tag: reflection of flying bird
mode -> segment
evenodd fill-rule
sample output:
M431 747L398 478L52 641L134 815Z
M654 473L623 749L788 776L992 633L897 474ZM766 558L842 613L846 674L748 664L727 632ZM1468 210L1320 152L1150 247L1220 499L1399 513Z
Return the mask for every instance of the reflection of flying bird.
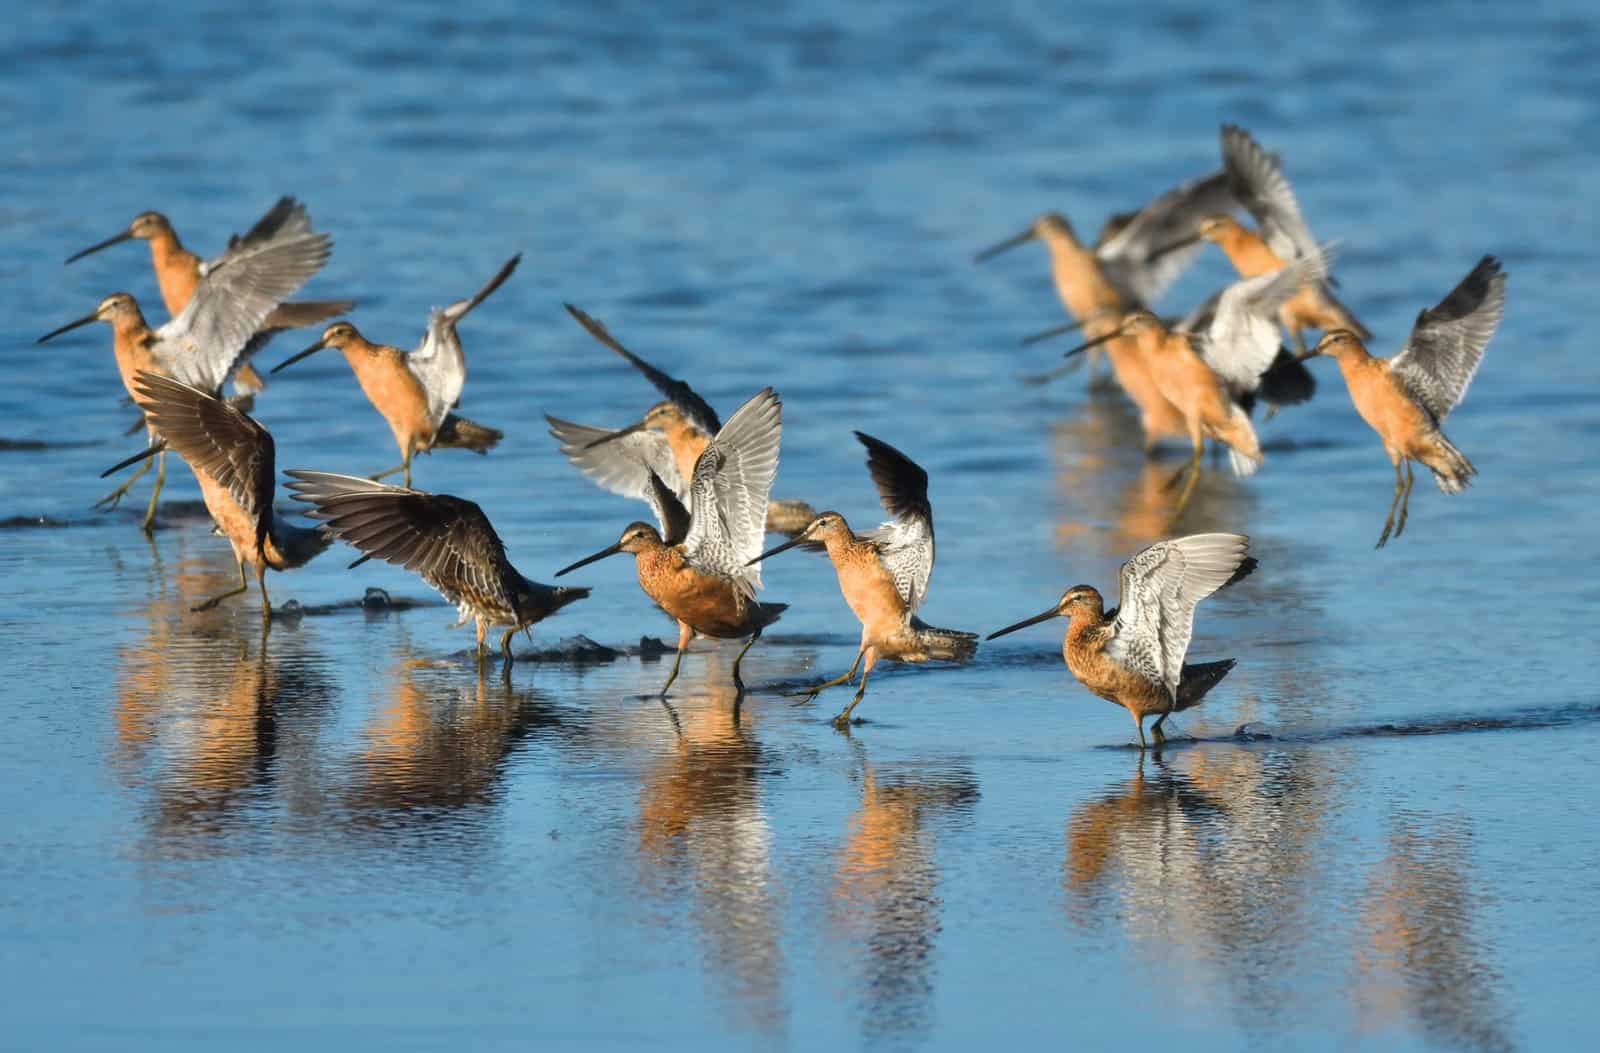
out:
M694 466L687 511L657 475L645 475L661 530L639 521L627 525L618 542L559 571L557 577L590 563L623 552L635 555L638 581L644 592L679 623L679 636L673 668L661 690L663 698L676 677L693 633L724 639L749 637L732 666L734 684L743 691L739 670L744 654L788 605L757 603L754 595L761 584L759 568L749 565L760 552L771 484L776 471L781 427L781 400L771 388L765 388L740 407L702 452Z
M572 464L604 489L623 496L650 501L654 499L645 481L653 472L684 505L690 501L689 487L697 460L722 425L713 408L686 383L650 365L615 339L601 322L569 303L566 310L594 339L626 360L666 398L648 409L639 422L619 430L578 424L546 414L551 433L561 444L561 451ZM815 511L802 501L774 500L768 502L766 530L791 535L815 517Z
M330 542L319 530L293 526L273 514L275 447L269 432L237 407L195 387L149 372L140 372L134 380L134 400L167 444L189 464L200 486L205 505L218 529L230 541L240 573L240 585L193 608L197 611L213 608L223 599L243 593L248 588L247 565L254 568L262 602L263 616L270 619L271 606L265 584L266 569L283 570L299 567L327 548Z
M1078 585L1068 589L1050 610L990 634L990 640L1060 615L1069 619L1062 652L1070 672L1090 691L1127 709L1135 720L1142 749L1146 745L1142 721L1146 715L1158 715L1151 729L1158 747L1166 740L1161 725L1169 714L1192 708L1233 668L1234 659L1185 665L1196 605L1212 593L1249 575L1258 563L1246 554L1249 539L1239 534L1217 533L1186 536L1150 545L1123 564L1120 573L1120 607L1104 612L1102 595L1090 585Z
M432 311L420 345L409 353L393 346L370 343L349 321L330 324L316 343L273 367L273 374L327 346L341 350L371 404L388 421L403 458L402 464L376 474L375 479L401 472L404 486L410 487L412 456L438 448L464 448L483 454L496 445L504 433L451 413L458 404L466 376L466 363L455 325L498 288L513 273L520 260L520 254L511 258L474 296Z
M810 698L826 688L849 682L865 661L860 689L833 724L846 727L853 709L864 697L868 676L879 658L913 662L968 659L976 648L976 634L929 627L913 616L925 596L934 560L935 547L931 504L927 497L928 473L896 448L857 430L856 437L868 450L868 467L884 508L893 518L867 534L857 536L840 514L828 510L815 518L790 541L756 557L756 562L806 542L822 542L835 569L842 595L863 626L860 647L848 672L805 691Z
M176 317L192 298L204 276L276 240L287 240L312 233L310 217L303 204L291 197L281 197L244 235L231 235L224 251L212 260L204 260L185 248L165 215L148 210L135 217L125 231L77 253L65 260L68 264L109 247L133 239L145 240L150 246L151 262L163 300L170 316ZM245 355L246 359L281 330L311 325L351 309L352 300L283 302L273 309L253 338ZM240 365L233 378L242 390L255 391L264 386L247 361Z
M1325 334L1313 353L1336 357L1357 411L1379 436L1395 468L1396 482L1390 509L1377 548L1404 530L1412 480L1411 460L1429 467L1443 493L1458 493L1477 472L1469 460L1448 441L1441 429L1445 417L1461 401L1503 314L1506 277L1496 259L1486 256L1437 306L1420 312L1404 348L1388 360L1371 357L1357 334L1343 329Z
M295 480L288 485L298 499L314 506L311 516L324 521L324 530L364 552L364 558L378 558L413 571L457 607L462 622L473 618L476 629L476 653L480 663L485 656L485 632L488 625L507 625L499 646L507 665L512 661L511 636L591 593L588 587L552 587L525 578L508 562L502 541L478 505L462 498L389 485L358 477L298 469L285 472Z

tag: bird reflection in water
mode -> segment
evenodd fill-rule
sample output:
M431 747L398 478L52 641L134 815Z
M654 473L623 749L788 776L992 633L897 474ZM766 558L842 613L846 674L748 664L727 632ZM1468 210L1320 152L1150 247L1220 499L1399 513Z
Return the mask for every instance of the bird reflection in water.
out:
M1470 851L1472 839L1470 822L1463 817L1442 817L1430 825L1426 817L1406 815L1392 821L1386 853L1371 869L1358 919L1352 991L1357 1026L1364 1034L1389 1034L1408 1025L1440 1046L1497 1053L1514 1049L1505 1008L1498 994L1504 982L1491 961L1490 948L1474 934L1473 916L1482 899L1474 890Z
M1294 1026L1294 975L1317 931L1309 912L1327 897L1319 854L1338 781L1324 754L1307 750L1188 750L1138 762L1132 777L1075 809L1068 822L1063 876L1069 920L1089 930L1117 919L1131 945L1183 977L1182 989L1198 1003L1234 1005L1248 1030L1276 1030ZM1214 999L1207 988L1223 988Z
M762 780L777 768L776 760L765 754L754 734L761 706L745 705L741 711L729 667L731 655L708 650L702 684L690 694L663 703L669 718L661 724L669 738L656 762L642 773L638 833L644 887L677 910L686 898L705 953L708 970L716 976L745 1027L770 1038L781 1035L787 1028L780 884L773 856L773 831L766 813Z
M901 1036L928 1028L931 1020L935 944L941 927L938 867L935 850L940 823L969 810L979 797L977 779L965 766L876 768L856 739L849 740L858 754L861 799L837 858L832 894L832 929L857 960L864 1029L868 1037Z

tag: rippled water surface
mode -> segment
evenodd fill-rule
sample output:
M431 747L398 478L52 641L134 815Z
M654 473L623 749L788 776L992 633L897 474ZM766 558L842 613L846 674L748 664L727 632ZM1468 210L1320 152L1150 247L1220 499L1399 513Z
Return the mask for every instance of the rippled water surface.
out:
M1597 363L1587 331L1600 230L1593 174L1600 161L1600 31L1587 4L1397 13L1378 3L1311 4L1220 22L1213 5L1144 5L663 5L301 5L249 12L91 3L11 21L0 35L5 386L0 387L0 980L7 1043L24 1050L871 1046L970 1049L999 1038L1034 1047L1549 1049L1594 1045L1600 860L1591 762L1600 740L1595 671ZM797 708L780 692L845 668L859 631L820 559L789 555L768 566L766 597L793 605L746 661L753 692L735 707L729 647L697 646L668 704L642 698L666 673L660 658L531 662L477 676L451 612L412 576L335 551L269 585L305 610L262 633L254 596L202 615L188 606L234 581L230 559L177 464L153 542L136 529L144 488L115 513L91 513L101 469L136 448L103 326L36 347L34 338L126 287L163 319L143 246L121 246L63 269L60 260L155 207L197 251L214 252L282 192L301 195L338 248L305 295L357 297L356 322L376 338L410 347L430 306L467 294L518 250L520 272L462 328L471 367L461 411L508 433L487 458L447 450L419 461L416 484L479 501L524 572L537 578L609 542L643 509L598 491L557 455L541 414L623 425L656 396L560 311L575 301L724 412L768 382L786 401L779 494L836 508L862 527L880 514L851 428L882 435L928 467L940 536L927 620L985 632L1040 610L1077 580L1111 586L1119 560L1158 535L1207 528L1249 532L1261 571L1202 606L1192 655L1240 662L1161 757L1139 758L1127 716L1074 685L1059 662L1059 622L985 646L967 667L883 669L847 735L825 724L844 696ZM1062 318L1037 244L975 268L970 255L1054 207L1085 229L1216 163L1216 125L1232 119L1281 153L1318 237L1339 240L1341 291L1390 349L1483 252L1500 254L1511 274L1507 317L1450 432L1482 472L1463 496L1418 485L1405 537L1373 552L1393 476L1327 361L1318 398L1263 425L1267 465L1249 481L1210 468L1183 522L1169 520L1168 464L1145 464L1128 409L1074 377L1028 388L1061 348L1015 341ZM256 407L284 466L370 472L394 463L392 439L334 354L275 377ZM578 633L618 650L673 633L616 559L577 576L595 595L536 629L530 653ZM1185 308L1229 274L1211 254L1161 304ZM276 362L312 338L293 333L262 356ZM394 609L362 610L369 586L389 591Z

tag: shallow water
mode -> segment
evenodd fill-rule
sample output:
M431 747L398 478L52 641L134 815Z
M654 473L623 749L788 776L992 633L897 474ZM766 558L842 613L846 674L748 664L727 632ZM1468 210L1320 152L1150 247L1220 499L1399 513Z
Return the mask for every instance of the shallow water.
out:
M1600 743L1600 698L1594 690L1596 360L1577 324L1590 305L1600 214L1587 206L1600 151L1599 28L1585 6L1397 16L1381 4L1337 4L1222 23L1210 8L1162 0L1130 19L1121 8L817 4L771 13L574 8L305 5L266 16L151 8L135 27L102 2L8 26L0 82L13 145L0 165L0 270L12 295L2 338L14 381L0 390L0 711L0 979L10 1040L34 1049L611 1046L970 1048L984 1037L1087 1044L1499 1050L1593 1045L1600 1013L1582 993L1600 931L1600 847L1585 760ZM522 270L463 327L471 371L461 411L509 434L487 458L447 450L419 462L417 484L479 501L523 571L537 578L608 542L643 509L597 491L557 456L540 414L621 425L654 400L653 390L574 327L559 302L577 302L725 413L766 382L784 394L786 430L776 494L837 508L861 527L879 514L852 427L899 444L929 469L941 543L926 619L985 632L1042 609L1073 581L1111 585L1119 560L1157 535L1210 528L1250 532L1261 571L1202 606L1192 655L1240 661L1161 758L1138 756L1127 716L1074 686L1059 663L1059 622L985 646L968 667L884 669L847 735L825 725L845 695L797 709L778 693L850 662L857 630L825 564L799 553L769 564L766 598L793 604L745 666L755 691L735 708L726 647L694 651L669 705L639 698L666 674L660 659L519 664L509 684L473 673L469 632L414 578L339 550L268 585L308 611L261 634L254 598L201 615L187 606L233 582L232 565L178 465L153 544L135 528L145 489L113 514L90 513L102 469L134 448L102 327L39 348L31 341L119 287L157 304L142 246L58 264L148 207L165 210L192 247L211 252L285 191L304 197L338 250L304 295L359 297L356 321L377 338L410 346L430 305L467 294L516 250ZM1014 341L1061 318L1037 245L974 268L971 253L1057 207L1085 228L1215 164L1215 125L1239 120L1284 157L1314 231L1340 241L1341 292L1389 348L1484 252L1510 271L1509 312L1450 434L1482 471L1464 496L1418 486L1405 537L1374 554L1392 475L1326 361L1319 398L1266 424L1267 466L1245 482L1211 470L1181 524L1166 516L1168 464L1144 464L1127 410L1072 376L1044 389L1017 380L1058 360ZM392 441L335 355L275 377L256 414L276 435L279 466L370 472L394 462ZM616 649L672 633L616 559L576 576L596 593L535 630L533 649L579 633ZM1162 303L1185 307L1227 276L1209 256ZM369 586L421 606L363 611ZM268 365L311 340L297 334L268 349Z

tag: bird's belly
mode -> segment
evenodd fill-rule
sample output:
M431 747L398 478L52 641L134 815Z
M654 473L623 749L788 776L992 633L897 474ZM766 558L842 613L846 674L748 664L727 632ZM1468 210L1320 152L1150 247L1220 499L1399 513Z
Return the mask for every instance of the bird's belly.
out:
M1136 713L1163 712L1171 708L1164 686L1153 684L1143 677L1107 656L1102 650L1068 645L1064 649L1064 656L1069 670L1078 681L1092 693Z
M243 509L228 490L203 472L194 472L202 493L204 503L216 526L231 543L236 560L254 565L261 560L255 543L256 529L254 518Z
M755 605L746 603L729 580L703 573L686 565L662 574L640 575L640 584L644 591L671 616L687 624L703 635L724 638L742 636L753 630L749 627L749 612Z

